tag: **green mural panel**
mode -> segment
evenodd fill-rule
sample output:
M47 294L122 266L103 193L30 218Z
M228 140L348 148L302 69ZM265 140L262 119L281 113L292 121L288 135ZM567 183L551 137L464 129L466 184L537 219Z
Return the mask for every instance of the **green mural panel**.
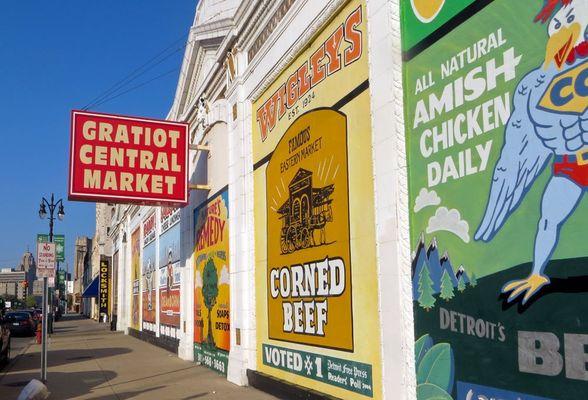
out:
M403 33L402 40L403 50L407 51L427 37L432 34L457 14L477 0L401 0L401 6L403 17Z
M588 247L584 242L588 203L583 199L588 183L588 2L582 0L524 1L493 0L459 24L404 64L405 116L408 166L415 326L418 399L573 399L584 398L588 381ZM413 1L402 2L403 43L406 50L434 31L434 26L416 20ZM451 18L449 6L441 1L438 25ZM453 16L473 2L455 1Z

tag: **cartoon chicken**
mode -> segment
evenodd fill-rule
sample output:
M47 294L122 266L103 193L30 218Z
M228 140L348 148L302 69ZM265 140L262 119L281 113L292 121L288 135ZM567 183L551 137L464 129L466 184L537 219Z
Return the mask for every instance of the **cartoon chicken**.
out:
M514 95L514 109L505 129L504 145L494 170L486 211L475 236L475 240L490 241L520 204L536 179L548 165L552 164L551 176L543 192L540 207L540 216L535 237L532 273L526 278L505 283L501 292L509 295L507 301L511 302L521 296L523 305L551 280L543 272L557 246L561 227L574 212L588 187L588 0L547 0L534 22L548 23L547 30L549 38L547 42L544 63L529 73L519 82Z

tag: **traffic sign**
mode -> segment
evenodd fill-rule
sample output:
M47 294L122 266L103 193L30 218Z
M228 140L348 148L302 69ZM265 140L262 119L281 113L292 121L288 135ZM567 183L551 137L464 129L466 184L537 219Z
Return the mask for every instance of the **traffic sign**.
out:
M55 250L56 244L54 243L41 243L37 242L37 280L47 276L49 283L49 287L54 285L55 272L56 254Z
M65 235L53 235L53 241L56 246L56 262L65 262ZM37 243L49 243L49 235L45 234L37 234Z

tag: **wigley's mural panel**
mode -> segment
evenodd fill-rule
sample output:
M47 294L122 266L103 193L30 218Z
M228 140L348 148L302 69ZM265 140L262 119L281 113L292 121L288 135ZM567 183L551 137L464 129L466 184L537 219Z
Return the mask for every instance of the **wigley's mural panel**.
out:
M419 399L584 399L588 382L588 270L588 248L584 241L588 204L582 199L588 183L588 2L581 0L487 1L446 35L431 30L429 23L446 23L445 7L465 8L471 1L454 2L405 0L403 6L405 118L408 160L414 311L415 315L417 390ZM418 32L432 31L424 45Z
M194 210L195 224L195 245L194 305L194 360L223 374L227 374L228 359L230 348L230 285L229 244L229 213L228 190L226 189L211 198Z
M161 207L160 220L161 233L159 237L159 301L160 335L175 339L179 339L180 329L180 286L181 282L180 259L180 209L164 207Z
M253 123L255 244L258 353L257 370L272 376L345 399L366 398L381 398L380 344L376 271L372 175L366 13L364 1L349 1L255 103Z
M152 212L143 222L143 233L144 237L143 242L142 269L142 327L143 331L149 331L154 333L157 331L156 320L157 307L156 298L157 293L155 284L156 274L156 218L155 212Z
M135 330L140 330L140 289L141 267L141 228L139 225L131 235L131 283L132 287L131 306L131 328Z

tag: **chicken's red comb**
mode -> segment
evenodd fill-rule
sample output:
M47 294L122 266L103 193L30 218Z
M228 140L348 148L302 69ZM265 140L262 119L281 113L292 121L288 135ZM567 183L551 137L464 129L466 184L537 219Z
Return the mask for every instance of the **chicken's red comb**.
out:
M535 17L534 22L540 21L544 23L548 21L553 13L557 8L560 4L564 6L571 4L572 0L546 0L545 4L543 8L537 16Z

